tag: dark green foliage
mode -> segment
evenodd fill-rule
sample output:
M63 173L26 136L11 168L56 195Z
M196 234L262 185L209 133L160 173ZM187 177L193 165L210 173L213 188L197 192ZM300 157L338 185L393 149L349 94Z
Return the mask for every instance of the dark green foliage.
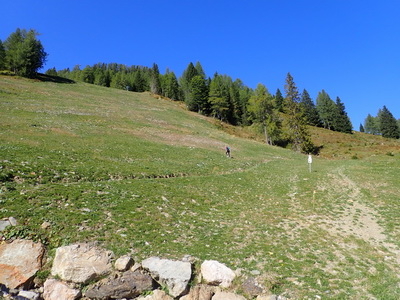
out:
M301 98L301 105L304 112L304 115L308 124L314 126L321 126L321 120L320 120L318 112L315 105L308 92L304 88Z
M229 91L223 81L223 77L217 73L215 73L213 78L210 84L209 93L209 98L208 100L211 107L211 113L213 117L217 118L222 121L228 121L230 105L229 98Z
M336 113L336 107L335 103L323 89L320 93L319 91L316 101L316 106L320 119L322 122L323 127L326 129L333 130L334 118L334 117Z
M170 72L167 68L165 75L161 77L161 81L163 96L167 97L173 100L181 100L181 92L180 87L178 81L174 72Z
M87 66L83 69L82 74L82 81L88 83L93 84L95 80L95 76L94 73L93 68L89 67L91 66Z
M278 88L275 95L275 106L278 111L283 112L284 100L284 99L281 92L279 88Z
M364 129L366 133L377 135L380 134L380 127L378 118L371 116L373 115L368 114L367 118L365 120L364 125Z
M192 111L197 111L200 113L206 111L208 107L208 90L205 79L201 75L197 75L192 78L192 79L190 83L190 87L191 87L190 91L189 98L186 103L187 103L188 109Z
M58 75L55 67L54 67L50 69L48 69L45 73L46 75L55 76L57 76Z
M336 102L336 110L334 114L333 127L335 131L346 133L352 133L352 125L350 120L345 110L345 107L343 101L342 103L339 97L337 97Z
M387 108L385 105L378 115L380 127L380 130L383 137L388 138L392 138L397 139L400 137L400 133L398 125L396 120L392 114Z
M152 93L157 94L161 94L161 88L160 75L158 67L158 65L154 63L150 74L150 89Z
M6 54L5 51L4 46L1 40L0 41L0 70L4 69L5 67L5 58Z
M360 123L359 130L361 132L365 132L363 125Z
M188 66L184 71L181 78L180 77L179 83L180 83L183 94L184 100L185 102L189 100L190 94L190 83L193 77L197 75L199 75L197 70L194 66L192 62L190 62Z
M40 41L36 39L37 33L33 30L28 31L19 29L10 35L4 43L5 57L4 62L5 68L13 72L18 75L26 77L34 77L39 69L44 65L47 55Z

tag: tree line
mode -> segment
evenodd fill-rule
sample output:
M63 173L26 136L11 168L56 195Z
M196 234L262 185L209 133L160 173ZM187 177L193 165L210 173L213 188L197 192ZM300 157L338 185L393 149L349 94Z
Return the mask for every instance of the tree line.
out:
M400 119L396 120L393 115L385 105L383 108L379 110L375 117L370 114L365 118L364 125L360 123L360 132L364 132L376 135L381 135L386 138L390 138L399 139L400 137Z

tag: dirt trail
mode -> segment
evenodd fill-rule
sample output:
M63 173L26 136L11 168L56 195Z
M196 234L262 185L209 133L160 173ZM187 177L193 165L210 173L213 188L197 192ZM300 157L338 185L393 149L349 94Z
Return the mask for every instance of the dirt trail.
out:
M362 201L362 194L356 183L343 173L343 169L338 169L337 173L331 174L335 187L339 187L343 189L348 198L346 207L344 207L344 212L333 219L326 219L324 223L319 225L332 235L341 236L345 236L349 237L354 236L367 242L376 248L384 247L392 254L396 263L400 264L400 249L395 245L389 242L388 243L388 238L384 232L384 228L379 223L379 214L373 209L365 205Z

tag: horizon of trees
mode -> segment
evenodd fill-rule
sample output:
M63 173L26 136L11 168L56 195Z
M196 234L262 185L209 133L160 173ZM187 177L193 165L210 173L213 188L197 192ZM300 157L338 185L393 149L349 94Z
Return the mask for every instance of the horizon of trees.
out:
M167 68L164 74L161 74L155 62L152 67L138 66L130 66L114 63L98 63L81 69L77 64L72 70L68 68L58 71L54 68L48 69L46 74L102 86L122 89L137 92L142 92L146 91L178 101L183 101L189 110L215 118L233 125L252 126L264 134L266 143L282 145L291 144L297 151L310 152L313 147L309 139L309 135L306 129L306 125L321 127L330 130L351 134L353 126L345 110L345 105L338 96L334 102L323 89L318 93L315 103L305 88L301 95L290 73L287 74L286 83L284 87L285 95L278 88L274 96L263 84L259 84L254 90L245 85L240 79L232 80L231 76L215 73L212 78L207 76L199 61L194 65L191 61L178 79L175 73ZM43 67L47 56L41 43L35 37L39 34L33 30L27 31L19 28L3 42L0 39L0 69L7 69L20 76L33 77L37 74L37 70ZM380 134L385 137L394 138L399 138L399 128L400 120L396 120L385 105L374 118L369 114L364 125L360 124L360 131L375 134Z

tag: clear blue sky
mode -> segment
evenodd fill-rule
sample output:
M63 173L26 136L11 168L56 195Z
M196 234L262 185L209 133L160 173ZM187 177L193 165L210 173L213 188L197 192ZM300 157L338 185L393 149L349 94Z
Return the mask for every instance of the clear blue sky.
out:
M7 0L1 2L0 39L4 41L16 28L35 29L41 34L39 38L49 54L45 70L53 67L57 69L72 68L78 64L82 67L100 62L108 63L115 62L127 65L151 66L156 62L162 74L168 66L179 77L190 62L200 61L207 75L211 77L216 72L240 79L248 86L254 88L261 82L274 94L279 87L283 91L286 75L290 71L300 91L306 88L315 102L318 92L324 89L334 101L338 95L346 106L346 110L356 131L369 113L375 116L379 108L386 105L396 118L400 118L400 2L396 0L262 0L254 1L200 0L196 1L184 0L117 0L113 1L71 0L66 1L44 0Z

